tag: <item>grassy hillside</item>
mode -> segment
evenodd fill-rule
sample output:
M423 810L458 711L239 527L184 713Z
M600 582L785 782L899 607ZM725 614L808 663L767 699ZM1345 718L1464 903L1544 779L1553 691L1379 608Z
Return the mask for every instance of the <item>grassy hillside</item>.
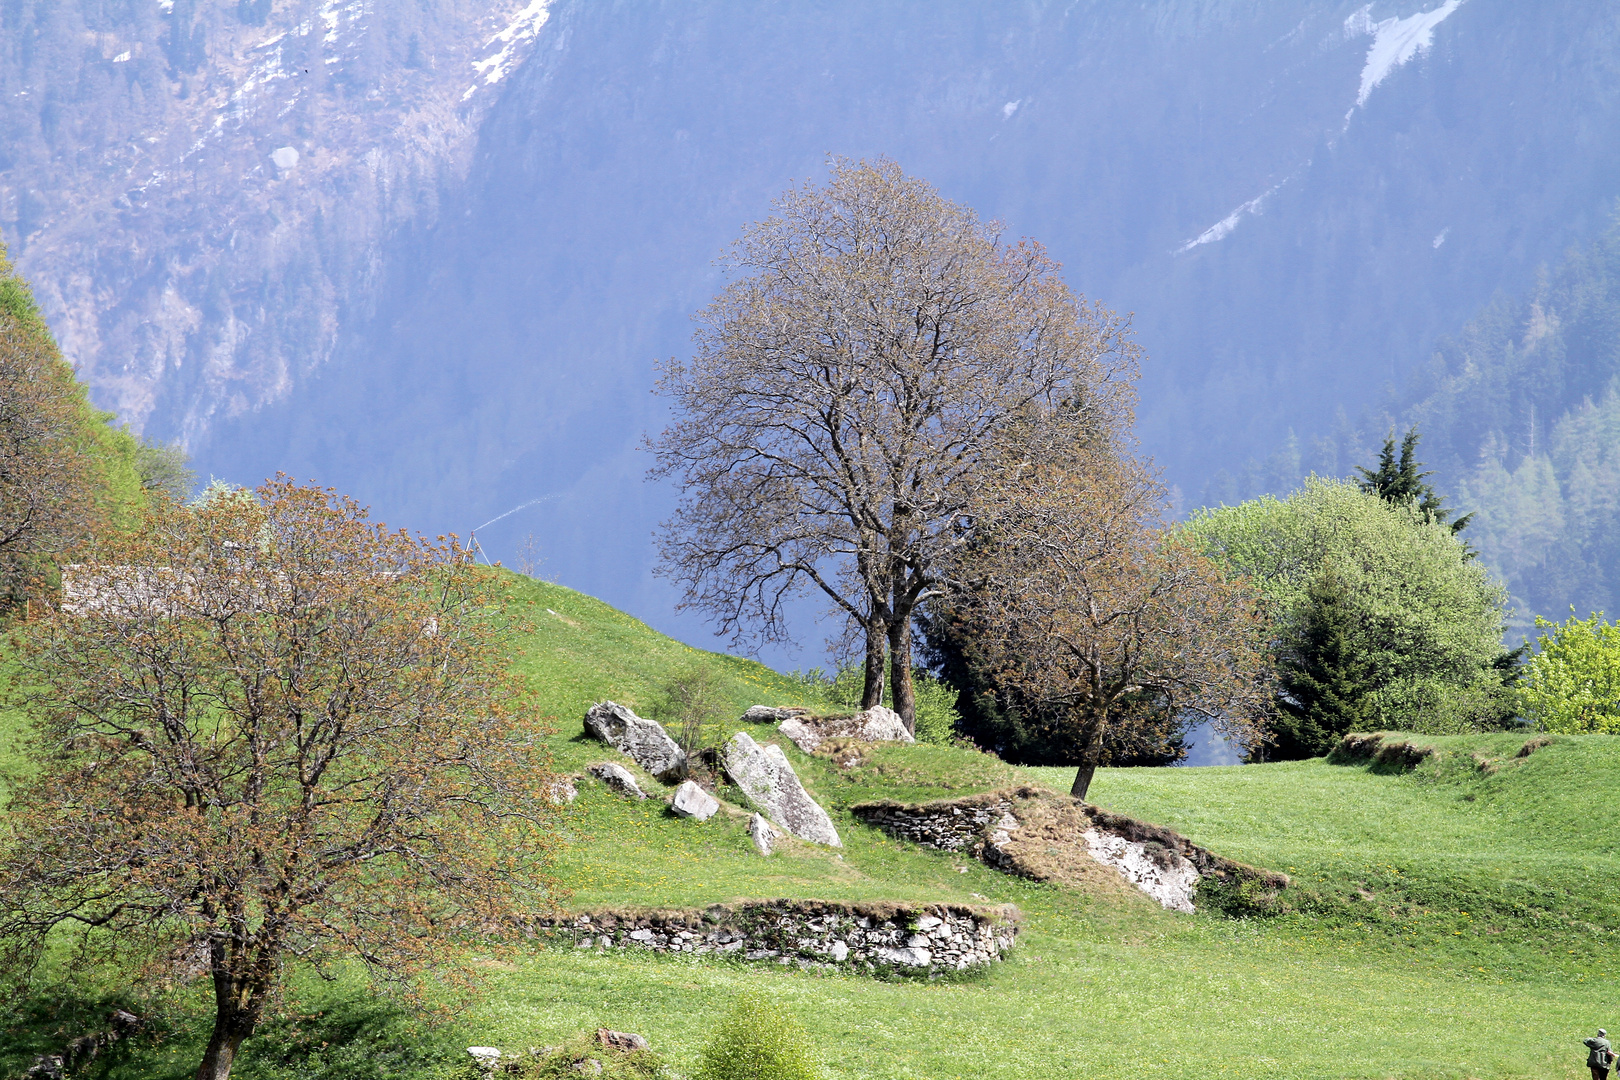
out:
M512 962L478 962L479 997L437 1028L420 1028L393 1007L369 1002L358 982L299 980L295 1014L249 1044L237 1072L243 1078L448 1076L463 1045L543 1046L599 1024L643 1033L686 1076L715 1020L739 991L761 990L788 1005L810 1031L832 1078L1220 1076L1247 1077L1585 1077L1579 1038L1592 1026L1620 1027L1613 951L1620 918L1615 796L1620 741L1602 736L1560 740L1518 760L1522 737L1427 740L1443 752L1409 774L1318 761L1221 769L1103 770L1092 790L1101 805L1176 828L1224 855L1293 874L1283 912L1244 921L1167 913L1125 885L1093 895L1007 878L975 863L895 842L854 822L845 808L868 798L928 799L1034 780L1067 791L1067 771L1018 769L972 751L928 746L879 748L849 771L784 747L808 787L828 806L847 845L841 853L799 844L765 860L749 847L740 806L702 824L671 818L657 804L632 805L582 782L561 867L575 905L691 906L746 896L1016 902L1026 914L1019 946L1008 961L967 982L898 984L737 964L538 948ZM723 671L733 707L793 702L803 688L754 664L687 649L587 596L512 576L511 601L533 624L519 660L555 718L554 755L566 771L614 755L577 735L584 708L604 696L645 708L668 673L698 661ZM79 1031L99 992L86 983L40 990L0 1022L0 1076L61 1031ZM182 1077L194 1066L206 1016L197 987L173 1001L164 1041L123 1051L105 1076Z

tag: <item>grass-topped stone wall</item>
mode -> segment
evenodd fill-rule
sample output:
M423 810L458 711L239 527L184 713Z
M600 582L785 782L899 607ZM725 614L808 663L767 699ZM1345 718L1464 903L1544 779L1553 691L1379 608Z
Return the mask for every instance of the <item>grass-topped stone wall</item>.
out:
M712 905L702 911L604 910L556 917L539 924L554 937L563 937L581 949L639 949L663 953L726 957L809 969L846 967L873 975L931 976L963 971L996 961L1015 944L1019 912L1013 905L846 903L807 900L781 900Z

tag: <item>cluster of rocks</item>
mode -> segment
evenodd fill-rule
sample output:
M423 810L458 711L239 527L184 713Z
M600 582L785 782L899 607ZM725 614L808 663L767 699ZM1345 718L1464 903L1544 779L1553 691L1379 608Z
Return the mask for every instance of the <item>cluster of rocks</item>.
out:
M758 811L750 821L749 833L760 854L770 854L778 837L784 834L831 847L843 846L829 814L808 794L781 748L774 744L759 745L746 731L739 731L723 746L718 759L726 777L737 787L746 801ZM720 800L687 775L689 765L686 755L658 722L637 716L631 709L610 700L592 705L583 718L586 733L620 751L659 780L679 784L669 802L674 814L703 822L721 810ZM754 705L740 719L744 724L776 723L783 734L809 753L829 738L914 742L896 713L880 706L848 717L818 718L801 709ZM614 763L590 765L589 772L618 793L637 799L648 797L628 770Z
M816 717L798 710L781 718L778 730L806 753L815 753L827 740L844 739L867 742L915 743L915 738L905 727L899 714L883 706L877 706L848 716Z
M973 907L955 905L847 904L813 901L772 901L713 906L700 912L599 912L560 917L543 924L554 934L573 938L578 949L640 949L665 953L730 956L746 961L826 968L844 966L874 974L892 972L910 975L931 975L964 970L999 959L1016 942L1018 910L1010 905Z
M650 1050L648 1040L638 1034L598 1028L588 1043L538 1048L532 1047L525 1053L505 1056L500 1048L487 1046L469 1046L466 1051L482 1076L493 1079L498 1072L519 1075L556 1075L558 1068L583 1076L603 1075L604 1069L602 1058L621 1058L625 1055L644 1054Z
M1084 837L1089 853L1100 863L1113 867L1129 882L1168 909L1191 913L1195 911L1195 899L1201 876L1192 862L1175 850L1159 845L1157 849L1146 843L1132 841L1112 833L1094 828L1086 831Z
M1168 829L1109 812L1075 799L1028 786L955 799L912 805L883 801L858 804L850 809L856 818L896 836L938 850L969 854L998 870L1038 880L1069 881L1075 877L1076 859L1105 866L1168 909L1193 913L1201 890L1212 888L1240 891L1252 902L1273 896L1289 884L1288 876L1236 863L1213 853Z

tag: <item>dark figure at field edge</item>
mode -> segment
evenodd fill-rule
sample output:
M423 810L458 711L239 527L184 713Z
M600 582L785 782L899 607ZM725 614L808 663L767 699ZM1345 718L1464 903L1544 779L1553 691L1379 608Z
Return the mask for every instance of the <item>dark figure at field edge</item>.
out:
M1592 1080L1607 1080L1615 1055L1604 1029L1598 1029L1596 1037L1591 1037L1583 1040L1583 1044L1588 1048L1587 1064L1591 1072Z

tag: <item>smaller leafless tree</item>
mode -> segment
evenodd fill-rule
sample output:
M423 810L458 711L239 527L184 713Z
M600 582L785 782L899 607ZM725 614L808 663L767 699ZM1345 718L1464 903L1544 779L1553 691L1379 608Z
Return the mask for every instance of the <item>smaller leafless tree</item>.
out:
M653 717L666 727L674 729L674 737L690 761L695 751L702 749L705 734L724 721L726 701L718 674L706 665L694 663L677 671L662 682L653 706Z
M517 551L517 569L520 574L531 579L538 580L540 571L544 562L538 540L533 533L528 533Z
M882 701L887 657L894 705L908 727L914 726L911 625L914 612L943 586L939 570L963 539L959 523L983 468L1027 409L1065 405L1078 423L1103 439L1129 426L1138 355L1126 320L1074 297L1039 244L1003 242L998 223L986 222L887 160L855 162L838 159L826 184L793 189L777 200L771 216L747 229L727 262L744 273L697 315L696 354L689 363L670 361L659 388L673 403L675 422L651 444L659 459L652 475L677 477L685 496L662 533L662 570L685 585L685 604L710 614L724 634L782 641L788 600L806 590L819 594L864 637L863 708Z
M138 530L101 541L96 565L75 571L73 602L22 627L19 702L34 723L33 778L13 790L0 824L0 972L27 973L54 932L73 929L89 955L167 966L177 954L200 956L215 990L215 1019L198 1080L222 1080L271 1003L287 962L356 958L382 979L401 980L444 962L460 941L496 936L527 906L547 902L546 857L554 842L548 761L525 692L508 669L496 582L453 543L427 543L369 521L363 509L326 491L278 480L253 492L213 489L197 508L156 495Z
M1208 720L1238 745L1251 748L1262 738L1267 704L1266 626L1252 590L1223 578L1216 565L1164 529L1165 492L1148 468L1106 450L1056 445L1037 429L1024 453L1012 454L981 484L975 506L973 546L957 570L970 583L960 609L975 650L999 684L1065 718L1078 770L1071 793L1083 799L1102 758L1105 741L1128 744L1138 732L1146 743L1162 739L1167 722L1190 714Z

